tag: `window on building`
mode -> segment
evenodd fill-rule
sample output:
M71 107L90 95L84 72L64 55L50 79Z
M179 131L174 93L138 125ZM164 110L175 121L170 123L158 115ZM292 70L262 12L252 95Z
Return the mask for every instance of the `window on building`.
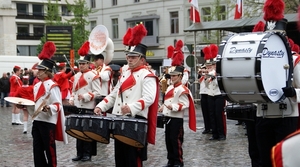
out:
M113 39L118 39L119 37L118 24L118 20L119 19L116 18L112 19L112 29L113 27L112 31L113 35Z
M140 0L134 0L134 3L140 2Z
M112 6L116 6L117 4L117 0L112 0Z
M175 34L179 33L179 23L178 12L170 12L171 29L171 34Z
M224 6L219 6L215 8L217 9L216 10L218 18L216 18L220 21L221 20L226 20L226 7Z
M62 12L61 11L62 15L63 16L70 16L70 11L67 7L67 5L63 5L61 6Z
M29 45L17 45L17 48L19 51L18 55L27 56L36 56L38 55L37 50L37 46Z
M96 0L91 0L91 8L96 8Z
M202 14L204 23L205 22L212 21L211 10L211 8L209 7L205 7L203 8L202 9Z
M97 26L97 22L96 21L92 21L90 22L91 30L95 29L93 28Z
M42 5L33 4L32 6L33 10L33 15L42 16L44 15L44 6Z
M147 36L143 38L142 43L148 46L159 46L159 35L158 37L159 31L159 26L158 22L159 16L157 15L150 15L147 17L137 18L133 18L125 19L125 20L127 23L127 28L131 27L131 28L137 25L142 23L145 27L147 31Z
M44 33L44 26L42 25L33 25L33 28L34 36L42 36Z
M17 3L17 14L20 15L28 15L28 4L25 4Z
M17 27L17 31L18 35L29 35L29 25L23 24L18 24Z

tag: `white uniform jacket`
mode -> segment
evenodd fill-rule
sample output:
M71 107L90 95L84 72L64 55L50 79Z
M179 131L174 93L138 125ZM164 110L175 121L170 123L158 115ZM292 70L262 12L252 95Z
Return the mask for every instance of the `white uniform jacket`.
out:
M165 105L163 108L163 115L170 117L181 118L185 117L184 116L184 111L188 110L188 108L190 104L188 96L190 93L189 89L180 83L178 84L169 86L166 91L164 105ZM170 105L172 106L172 110L170 110L165 106L167 106Z
M52 80L50 79L46 79L48 80L38 82L34 87L34 98L35 102L34 111L38 111L39 107L41 109L43 108L39 106L43 106L48 105L51 109L47 112L40 112L34 119L34 121L41 121L51 123L56 125L55 139L59 141L63 141L66 145L68 143L67 136L65 132L65 127L64 125L65 121L65 117L62 105L62 99L60 89L56 83ZM31 107L27 107L28 111L33 110ZM46 101L45 105L42 105L43 101Z
M279 104L277 103L264 103L267 104L267 110L262 110L262 104L258 104L257 107L257 117L273 118L292 117L298 117L299 115L298 108L298 104L300 101L300 65L299 63L300 57L296 56L293 56L294 65L293 74L293 78L292 85L295 89L296 93L296 96L294 97L284 98L286 99L282 102L287 104L287 109L281 110L279 108Z
M208 85L208 95L210 96L214 96L221 95L221 92L219 88L216 76L216 74L215 70L210 71L208 74L210 76L214 76L214 78L212 77L207 77L204 82L205 82L206 85Z
M79 108L92 109L94 109L95 105L95 101L94 98L100 96L100 89L101 91L100 84L99 75L97 75L94 71L88 70L88 71L81 73L83 72L78 72L74 77L74 81L72 90L72 94L70 100L74 101L74 105ZM78 95L83 95L83 100L78 100Z
M152 73L144 66L142 66L135 69L123 71L118 83L112 92L107 96L97 105L102 111L106 111L112 107L113 107L112 114L119 115L123 115L121 111L121 106L126 103L130 108L132 116L138 115L147 118L149 106L153 104L155 100L157 91L157 77Z
M100 94L102 96L106 96L111 92L112 88L112 68L111 70L110 66L107 66L103 64L103 66L100 72L98 72L98 74L100 78L100 85L101 89Z
M294 167L299 166L300 162L299 154L300 146L300 132L299 130L295 132L286 137L285 139L278 143L272 149L271 157L272 159L272 163L274 167Z
M201 76L199 80L200 88L199 94L206 94L207 96L208 92L208 84L205 84L205 76Z

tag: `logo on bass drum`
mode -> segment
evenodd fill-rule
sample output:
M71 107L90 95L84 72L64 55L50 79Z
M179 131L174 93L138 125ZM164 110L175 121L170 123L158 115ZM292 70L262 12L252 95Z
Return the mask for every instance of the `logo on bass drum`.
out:
M279 92L277 89L272 89L269 91L269 95L272 96L277 96Z
M240 53L252 53L250 52L254 49L250 48L241 48L231 47L229 53L237 54Z
M282 50L273 51L269 51L268 48L264 48L262 52L263 58L283 58L285 54L286 53Z

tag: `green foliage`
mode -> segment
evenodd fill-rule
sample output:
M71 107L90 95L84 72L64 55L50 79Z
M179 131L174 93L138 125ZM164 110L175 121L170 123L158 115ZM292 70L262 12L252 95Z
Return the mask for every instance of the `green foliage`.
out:
M95 10L91 10L91 9L87 7L85 0L75 0L73 5L71 4L66 0L68 10L74 14L74 17L70 19L66 19L66 22L62 22L61 13L59 9L60 9L60 5L58 4L58 0L54 1L48 0L47 9L46 7L47 15L45 18L46 26L50 26L48 25L55 26L64 26L71 25L73 28L73 46L75 53L76 57L78 57L78 55L77 51L81 46L88 38L90 31L85 30L85 27L90 24L89 23L86 19L90 13L98 12ZM41 39L41 43L39 44L37 49L37 53L40 53L44 44L46 41L46 35L44 35Z
M74 0L74 5L71 4L66 0L67 4L67 8L74 13L74 17L70 19L67 20L67 23L73 26L73 45L75 52L76 57L78 57L79 56L77 50L79 50L82 44L88 39L90 32L91 31L85 30L85 27L90 24L89 23L85 18L88 17L89 14L96 12L90 8L87 7L86 2L85 0Z

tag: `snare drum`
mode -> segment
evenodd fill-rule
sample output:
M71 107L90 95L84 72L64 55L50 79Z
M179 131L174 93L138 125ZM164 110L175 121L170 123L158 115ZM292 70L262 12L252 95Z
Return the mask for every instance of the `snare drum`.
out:
M112 121L112 127L113 137L118 140L126 144L130 145L134 147L143 148L145 145L147 141L147 120L131 118L114 118Z
M287 41L286 36L276 32L254 32L252 33L241 33L230 36L227 40L223 40L219 49L219 58L217 62L217 67L216 71L218 76L218 84L222 93L225 94L228 101L238 103L272 102L274 103L279 102L285 98L282 89L282 87L290 86L293 68L293 62L290 48Z
M84 120L83 133L90 138L98 142L106 144L110 143L110 135L111 131L110 129L111 119L110 117L96 116L89 116L91 117L87 118Z
M256 106L252 104L235 104L231 105L227 105L225 108L226 113L227 117L227 119L235 120L248 121L255 121L256 110Z
M65 116L67 116L71 114L79 114L79 111L77 107L72 105L63 105L63 108Z
M92 139L87 136L83 133L84 119L89 117L90 116L78 115L73 114L75 115L70 115L66 116L66 124L65 122L66 129L66 133L75 138L86 141L90 142L94 141Z

